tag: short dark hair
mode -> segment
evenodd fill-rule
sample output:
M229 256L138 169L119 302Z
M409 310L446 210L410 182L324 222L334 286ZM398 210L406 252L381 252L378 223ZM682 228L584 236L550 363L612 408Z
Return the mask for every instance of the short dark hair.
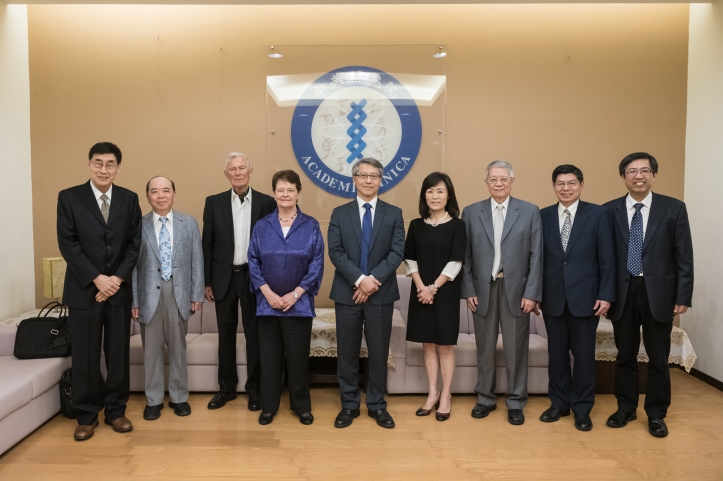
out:
M88 159L91 160L94 155L99 154L113 154L115 157L118 164L120 165L122 160L122 154L120 149L114 144L110 142L99 142L92 146L90 150L88 155Z
M276 192L275 191L276 186L278 181L282 181L294 184L298 192L301 192L301 183L299 175L295 171L291 170L283 170L275 173L272 179L272 191Z
M574 174L577 178L579 182L584 182L583 173L580 169L575 166L571 164L564 164L560 165L553 170L552 177L552 181L554 185L559 175L568 174Z
M657 174L658 170L658 163L656 159L651 155L645 152L638 152L627 155L620 163L619 166L619 175L624 178L626 168L628 165L636 160L648 160L653 174Z
M154 176L147 182L146 189L146 194L150 193L149 192L149 188L150 184L151 181L157 178L164 178L170 181L171 183L173 192L175 192L176 191L175 184L170 178L163 176Z
M430 210L426 200L426 191L443 181L445 185L448 193L448 198L446 206L446 210L449 214L451 216L455 218L459 216L460 212L453 184L450 177L446 173L438 172L433 172L426 177L422 184L419 201L419 213L422 218L428 218L430 215Z

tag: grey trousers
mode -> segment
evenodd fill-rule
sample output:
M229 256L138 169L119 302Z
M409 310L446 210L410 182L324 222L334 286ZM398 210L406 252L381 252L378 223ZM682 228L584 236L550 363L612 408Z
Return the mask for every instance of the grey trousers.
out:
M147 398L147 405L152 406L162 404L164 399L164 346L168 346L169 370L169 397L171 402L178 403L187 402L189 393L186 354L186 336L188 329L188 321L183 319L179 311L175 298L173 283L172 279L166 282L161 280L161 293L158 308L148 324L141 324L141 333L144 352L145 382L145 391Z
M528 379L529 331L530 315L526 314L516 318L510 311L503 277L491 282L488 311L484 317L474 313L473 318L477 351L478 380L475 390L478 394L478 403L489 406L496 404L496 369L495 354L499 331L501 326L507 378L507 392L506 403L508 409L523 409L528 399L527 385Z

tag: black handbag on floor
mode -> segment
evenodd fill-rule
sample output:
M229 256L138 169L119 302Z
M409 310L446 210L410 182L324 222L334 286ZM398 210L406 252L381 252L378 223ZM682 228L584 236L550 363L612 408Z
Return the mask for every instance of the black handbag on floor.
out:
M77 419L77 410L72 402L72 368L68 368L63 373L59 384L59 388L61 411L64 416L70 419Z
M71 340L66 307L59 303L54 302L45 306L36 317L23 320L18 326L14 346L14 356L19 359L31 359L61 357L67 357L71 355ZM61 311L58 318L48 316L54 307L60 307ZM43 317L43 312L47 310Z

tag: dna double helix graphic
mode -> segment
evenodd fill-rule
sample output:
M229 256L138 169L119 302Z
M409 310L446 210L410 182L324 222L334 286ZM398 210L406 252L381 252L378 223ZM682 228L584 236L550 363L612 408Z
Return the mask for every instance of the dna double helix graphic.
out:
M361 159L363 156L362 152L368 145L362 140L363 136L367 133L367 129L363 126L363 122L367 119L367 115L362 108L367 104L367 99L362 99L358 104L352 101L350 105L352 109L346 117L352 124L346 132L351 139L346 146L350 153L346 161L350 164L356 159Z

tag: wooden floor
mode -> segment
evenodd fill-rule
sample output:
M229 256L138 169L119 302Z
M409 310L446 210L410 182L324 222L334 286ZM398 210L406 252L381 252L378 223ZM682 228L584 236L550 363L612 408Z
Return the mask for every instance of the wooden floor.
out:
M259 426L256 413L247 411L245 395L214 412L205 408L211 394L193 394L190 399L193 411L191 417L179 418L166 406L159 421L146 422L141 417L146 398L140 394L132 395L127 414L136 428L128 434L115 434L109 426L101 425L92 439L78 444L71 439L76 422L57 415L0 458L0 481L138 479L157 480L204 479L413 479L600 480L656 479L723 480L723 393L680 371L672 368L673 400L667 421L671 434L665 439L655 439L647 433L647 420L641 407L638 420L619 430L605 427L605 419L616 409L613 395L598 395L592 415L594 430L584 433L576 430L570 417L548 425L537 419L550 403L546 396L532 396L525 411L526 423L519 427L508 425L503 398L498 403L498 410L482 421L469 417L476 397L462 394L454 398L451 420L441 423L432 416L418 419L414 413L425 397L416 395L388 397L389 408L398 426L390 431L377 427L365 410L350 428L334 429L333 420L339 409L338 388L313 387L312 396L316 423L305 427L288 410L288 400L282 400L282 408L271 425Z

